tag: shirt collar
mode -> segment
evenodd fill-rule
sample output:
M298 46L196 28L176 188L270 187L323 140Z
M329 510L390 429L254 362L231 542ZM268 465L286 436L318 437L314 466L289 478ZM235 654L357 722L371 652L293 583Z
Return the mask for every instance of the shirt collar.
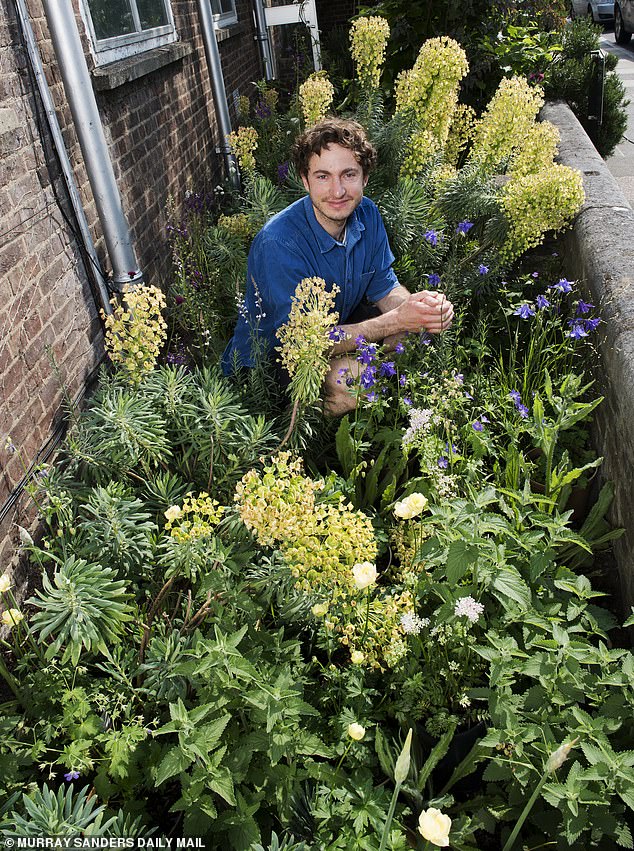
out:
M322 254L327 252L340 245L319 223L316 218L313 206L309 195L306 195L303 200L306 217ZM345 246L347 252L359 241L362 232L365 228L358 215L358 207L352 213L347 222L347 238Z

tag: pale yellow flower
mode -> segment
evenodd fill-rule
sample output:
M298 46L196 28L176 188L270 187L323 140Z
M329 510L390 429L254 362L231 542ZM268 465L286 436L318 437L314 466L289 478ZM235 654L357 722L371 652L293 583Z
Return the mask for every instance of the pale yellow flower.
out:
M449 834L451 827L451 818L437 809L432 807L426 810L422 811L419 817L419 824L418 829L421 835L427 840L440 847L449 847Z
M0 593L6 593L11 587L11 582L8 574L4 573L0 578Z
M546 766L546 770L548 773L552 773L562 766L567 759L570 751L577 743L580 740L576 737L572 742L563 744L549 756Z
M318 617L322 617L326 615L329 607L327 603L320 603L313 605L311 610L314 616Z
M366 731L365 727L364 727L358 723L354 722L349 725L347 730L348 734L352 739L356 741L360 741L364 738Z
M424 511L428 504L427 498L422 493L414 493L395 504L394 511L395 516L401 519L410 519L419 515Z
M351 652L351 662L354 664L362 664L365 659L365 654L359 650L355 650Z
M23 614L18 609L12 608L3 612L2 613L1 620L4 625L11 627L20 623L24 618Z
M319 122L325 117L334 97L334 88L325 71L319 71L311 74L308 78L299 88L299 94L305 125L309 127Z
M181 507L177 505L172 505L163 513L168 522L172 522L178 518L181 515L182 511Z
M352 571L355 585L360 591L376 583L378 575L376 567L372 562L364 562L355 564Z
M256 163L254 152L258 146L258 134L256 128L249 126L240 126L236 131L232 131L227 137L227 141L231 150L238 160L239 165L242 172L251 174L255 171Z

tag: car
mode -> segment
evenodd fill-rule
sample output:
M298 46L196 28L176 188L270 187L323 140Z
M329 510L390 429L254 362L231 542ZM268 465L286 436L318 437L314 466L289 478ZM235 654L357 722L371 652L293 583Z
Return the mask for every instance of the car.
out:
M614 35L616 43L622 45L629 43L634 29L634 2L631 0L618 0L615 3L615 12Z
M615 10L615 2L601 2L598 0L571 0L570 9L570 15L572 19L586 16L590 16L595 23L609 23L614 20Z

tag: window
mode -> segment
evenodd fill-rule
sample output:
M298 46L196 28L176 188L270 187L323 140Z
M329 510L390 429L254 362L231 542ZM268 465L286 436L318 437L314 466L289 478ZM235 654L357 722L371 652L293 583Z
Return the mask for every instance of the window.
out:
M211 0L211 4L215 22L220 27L228 26L237 23L238 18L235 7L235 0Z
M144 51L176 41L176 34L169 0L83 0L83 11L91 38L97 64L104 64L123 59Z

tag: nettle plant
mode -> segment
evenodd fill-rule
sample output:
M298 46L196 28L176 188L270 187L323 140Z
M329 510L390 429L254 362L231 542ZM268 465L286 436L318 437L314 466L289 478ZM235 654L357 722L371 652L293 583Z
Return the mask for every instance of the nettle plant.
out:
M409 334L390 351L358 339L359 376L339 375L357 398L356 412L333 423L318 414L318 392L332 342L341 333L321 279L299 281L292 313L276 352L291 374L292 407L284 411L264 362L236 382L223 378L216 364L254 232L304 190L282 156L300 123L318 118L334 96L324 73L305 81L289 113L280 114L273 89L258 85L253 124L237 130L231 141L242 168L243 192L214 202L190 195L188 217L172 227L171 244L176 260L169 317L174 332L164 366L154 363L165 332L157 293L138 292L135 311L120 309L107 333L112 363L86 410L75 415L59 465L40 469L31 489L46 530L41 544L22 538L42 581L25 606L18 606L6 574L0 580L10 664L0 663L10 696L0 726L0 830L7 835L201 835L209 848L321 851L450 847L461 850L556 846L583 849L633 845L628 823L634 804L633 743L634 657L609 640L616 623L581 570L618 534L604 522L612 492L606 484L586 517L572 520L571 493L593 476L600 461L586 451L583 430L598 403L588 375L600 319L574 283L563 277L551 248L536 272L521 255L570 221L583 199L579 174L554 163L556 130L534 121L543 96L520 79L506 80L480 118L458 102L467 62L458 43L444 37L425 43L413 68L398 78L391 113L377 87L388 30L381 18L357 20L351 35L357 74L351 105L380 150L380 165L368 188L384 214L403 284L444 290L457 307L454 327L437 338ZM254 105L240 104L245 119Z

